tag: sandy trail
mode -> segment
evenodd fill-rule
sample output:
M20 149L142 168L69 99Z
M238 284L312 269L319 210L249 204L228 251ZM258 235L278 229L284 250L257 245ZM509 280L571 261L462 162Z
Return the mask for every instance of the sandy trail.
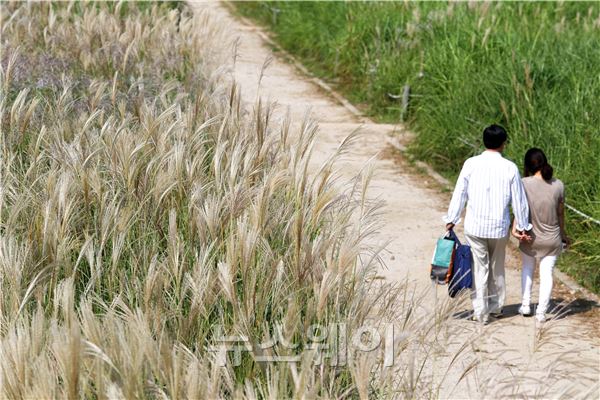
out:
M365 119L361 120L327 95L289 63L278 58L258 33L260 28L246 24L231 16L227 7L215 2L192 3L196 11L204 10L227 27L232 39L238 38L236 63L230 65L232 77L241 87L243 101L252 105L259 98L277 103L276 117L281 118L289 107L293 122L302 121L308 109L320 125L315 153L315 163L324 160L335 150L342 139L359 127L362 131L361 137L337 166L342 176L350 178L358 174L371 158L375 171L369 195L385 202L383 225L374 239L377 243L390 242L383 257L387 268L381 272L390 281L410 280L419 290L430 291L426 298L432 300L423 307L433 307L434 294L428 276L428 267L434 242L443 230L442 216L447 205L447 196L425 186L422 178L402 169L390 159L382 156L387 149L386 136L392 132L403 140L406 136L401 126L375 124ZM538 332L533 318L524 318L516 314L520 299L520 276L515 268L507 270L507 299L505 311L509 316L484 327L457 317L453 323L468 331L477 333L479 338L475 344L480 358L504 350L501 363L495 366L498 370L487 371L486 376L518 374L526 374L540 378L552 368L571 370L585 364L577 379L563 382L564 387L574 384L582 393L593 388L592 398L597 398L600 378L600 347L596 334L573 335L582 330L584 316L575 313L548 324L554 338L551 343L544 346L532 360L532 352ZM452 391L438 393L440 397L461 398L478 398L482 394L471 384ZM575 355L579 364L574 366L572 357L557 363L554 357L544 357L555 351ZM511 388L497 390L493 397L511 394ZM438 298L447 297L445 287L436 288ZM516 265L515 258L509 258L506 263Z

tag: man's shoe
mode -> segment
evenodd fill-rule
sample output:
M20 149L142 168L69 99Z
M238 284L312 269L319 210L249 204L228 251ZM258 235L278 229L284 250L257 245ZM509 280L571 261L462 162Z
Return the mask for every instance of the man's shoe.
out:
M525 317L533 316L532 315L531 308L530 306L522 305L521 305L518 311L518 313Z

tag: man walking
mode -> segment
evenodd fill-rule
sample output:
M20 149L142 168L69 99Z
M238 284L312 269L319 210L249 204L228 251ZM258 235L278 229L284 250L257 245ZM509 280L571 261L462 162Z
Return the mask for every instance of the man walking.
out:
M459 175L445 219L447 230L452 229L460 220L461 214L466 202L465 231L466 240L471 247L473 258L473 286L472 299L475 319L485 324L489 322L489 315L496 316L501 315L505 299L505 250L508 239L510 220L508 207L510 202L516 221L516 227L521 239L528 237L524 232L533 228L529 222L529 208L517 165L501 156L508 139L505 129L497 125L492 125L483 130L483 140L486 150L481 154L466 160Z

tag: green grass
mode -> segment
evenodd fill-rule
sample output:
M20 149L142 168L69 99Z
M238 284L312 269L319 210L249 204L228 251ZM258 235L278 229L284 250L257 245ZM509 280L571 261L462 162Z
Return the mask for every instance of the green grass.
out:
M268 26L281 46L300 58L313 73L330 81L369 115L381 121L399 121L401 104L387 96L401 94L404 86L410 85L411 95L405 123L418 134L410 150L415 156L429 163L450 179L455 178L464 160L483 149L480 138L483 128L493 122L506 126L512 140L505 155L521 166L523 153L530 147L540 147L546 152L558 178L566 183L568 203L600 220L600 72L600 6L596 3L510 3L360 2L244 2L235 4L240 13ZM572 251L575 257L564 257L559 266L590 289L600 292L600 227L568 211L568 232L576 239Z

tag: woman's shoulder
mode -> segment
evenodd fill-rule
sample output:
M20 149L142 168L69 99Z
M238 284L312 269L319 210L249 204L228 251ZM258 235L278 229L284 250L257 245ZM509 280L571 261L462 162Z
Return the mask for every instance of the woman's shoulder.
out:
M563 183L560 179L556 178L552 178L550 181L550 183L551 185L561 189L564 188L564 184Z
M557 193L564 202L564 196L565 190L564 185L562 181L556 178L553 178L551 184L552 182L552 186L554 189L555 193Z

